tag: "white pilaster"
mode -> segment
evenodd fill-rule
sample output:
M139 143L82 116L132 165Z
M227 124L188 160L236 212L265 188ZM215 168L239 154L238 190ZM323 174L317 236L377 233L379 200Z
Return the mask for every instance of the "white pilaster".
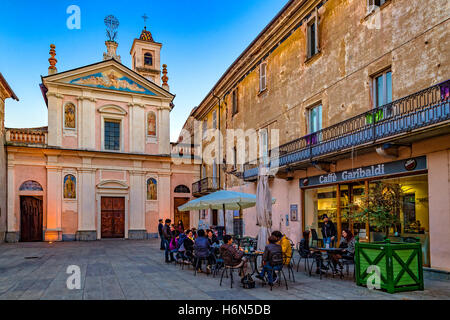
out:
M48 103L48 145L53 146L60 147L62 144L62 118L63 111L62 100L63 96L59 94L50 91L47 93Z
M170 154L170 108L171 107L167 106L165 107L161 107L159 110L159 119L160 117L158 132L158 136L159 154L161 154L165 155Z
M96 99L89 97L79 97L80 119L79 123L80 127L80 132L79 145L80 149L93 150L96 148L95 143L96 141L95 136L95 109Z
M90 164L91 159L87 158L83 158L84 167L79 170L79 187L80 193L78 199L78 231L96 231L96 224L95 220L96 214L96 206L95 201L96 197L95 174L95 170L86 166Z
M129 211L130 221L129 226L130 230L141 230L141 231L146 229L145 224L145 200L146 190L144 180L144 172L140 171L130 171L130 206Z
M62 241L62 231L61 226L62 216L62 171L61 167L57 166L58 160L58 156L48 156L47 175L47 222L45 232L45 241Z
M8 164L7 179L8 194L7 201L7 232L19 232L19 226L16 220L15 205L16 196L14 173L14 164ZM13 161L13 155L8 153L8 162Z

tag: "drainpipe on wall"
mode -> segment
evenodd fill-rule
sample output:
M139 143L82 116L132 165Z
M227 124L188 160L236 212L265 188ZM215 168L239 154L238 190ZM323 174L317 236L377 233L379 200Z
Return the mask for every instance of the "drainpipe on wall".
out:
M213 97L217 99L218 101L218 128L220 134L221 132L221 101L220 97L215 95L213 91ZM219 159L219 170L218 172L219 176L219 180L218 182L219 186L219 190L222 190L221 181L221 175L220 164L222 161L223 160ZM221 155L221 145L220 136L218 140L219 148L219 158Z

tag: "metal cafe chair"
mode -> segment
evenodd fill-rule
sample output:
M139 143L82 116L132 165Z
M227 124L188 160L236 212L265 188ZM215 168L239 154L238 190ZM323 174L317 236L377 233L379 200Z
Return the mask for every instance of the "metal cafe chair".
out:
M304 266L305 272L308 272L309 274L309 259L312 257L310 252L307 253L301 252L300 245L300 241L297 245L297 250L299 257L297 264L297 272L299 272L299 268L302 260L304 261Z
M243 266L235 267L227 265L224 265L220 281L220 286L222 286L222 283L224 275L226 274L227 279L229 273L231 280L231 288L233 288L233 281L234 283L233 275L233 271L236 270L240 270L242 274L243 272Z
M309 276L311 276L313 270L314 264L319 271L320 280L321 278L322 280L322 274L323 274L327 275L329 266L324 263L325 261L321 252L314 252L312 256L312 262L309 269Z
M197 264L198 265L199 263L199 265L200 270L202 265L203 265L203 261L205 261L207 266L208 262L208 257L194 257L193 261L194 271L194 276L196 276L198 272ZM209 276L209 274L207 271L207 276Z
M321 246L323 244L323 240L318 238L318 235L316 229L311 229L311 234L312 240L311 245L315 244L314 243L315 240L316 242L316 246L319 247L319 242Z
M295 284L295 278L293 269L294 265L293 258L293 250L291 255L285 254L283 254L283 262L285 262L289 259L290 259L289 263L284 265L287 267L288 271L288 277L290 281L291 279L291 273L292 275L292 280Z

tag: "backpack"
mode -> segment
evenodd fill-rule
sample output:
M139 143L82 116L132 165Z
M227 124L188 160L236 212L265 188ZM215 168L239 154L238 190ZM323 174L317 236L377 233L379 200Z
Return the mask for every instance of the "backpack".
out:
M270 263L272 267L274 266L278 266L283 265L284 259L283 261L283 256L281 252L276 252L272 255L271 259L271 263Z
M246 289L251 289L255 288L255 282L250 274L247 274L242 278L241 283L243 284L243 288Z

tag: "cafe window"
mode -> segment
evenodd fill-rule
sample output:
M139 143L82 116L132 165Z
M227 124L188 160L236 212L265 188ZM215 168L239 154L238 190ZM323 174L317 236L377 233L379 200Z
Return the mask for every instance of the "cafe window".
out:
M430 264L429 251L429 218L428 179L427 175L416 175L396 178L373 180L367 183L367 190L365 181L359 181L305 190L304 216L305 230L315 229L320 239L324 238L321 232L323 224L323 215L326 214L335 225L337 230L349 229L354 235L359 237L360 241L382 241L386 234L386 229L382 230L376 226L362 221L357 221L352 213L364 210L364 205L366 190L373 196L376 184L380 183L387 188L391 187L401 190L396 196L398 204L395 214L398 220L389 227L389 238L393 241L405 242L419 237L422 246L423 256L423 262L426 267Z

